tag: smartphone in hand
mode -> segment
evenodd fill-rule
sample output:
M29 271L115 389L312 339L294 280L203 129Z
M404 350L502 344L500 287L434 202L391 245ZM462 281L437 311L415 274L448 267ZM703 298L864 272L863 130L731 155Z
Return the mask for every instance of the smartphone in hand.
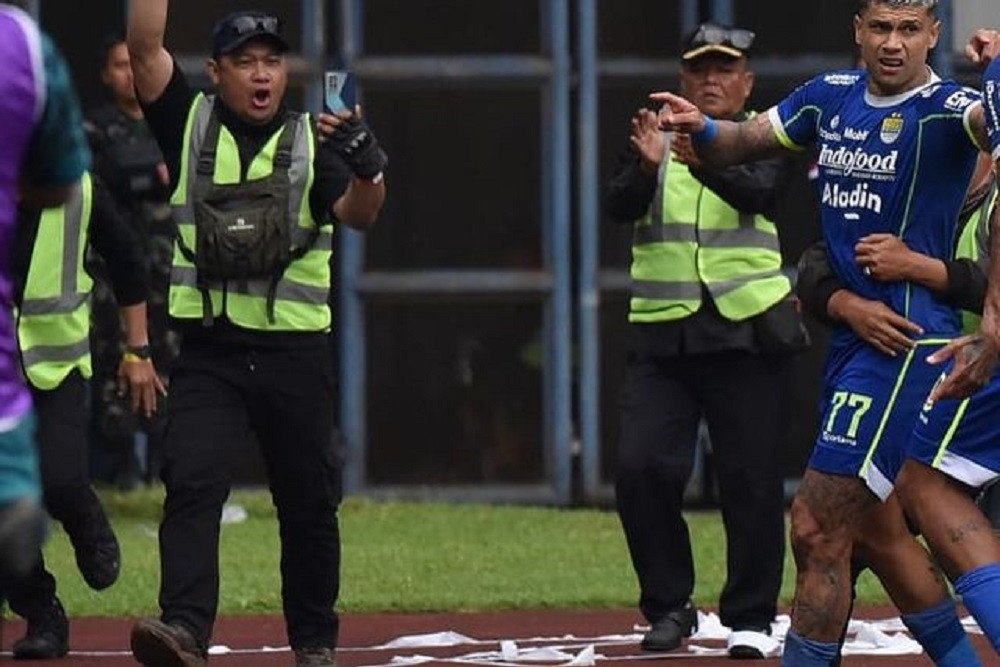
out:
M327 111L331 113L346 111L353 113L357 102L356 89L354 77L349 71L327 71L324 75L324 105Z

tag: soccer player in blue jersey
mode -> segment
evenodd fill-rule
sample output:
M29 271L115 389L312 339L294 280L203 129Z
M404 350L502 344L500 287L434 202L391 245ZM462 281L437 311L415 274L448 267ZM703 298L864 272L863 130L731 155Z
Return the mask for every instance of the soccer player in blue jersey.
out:
M935 0L862 0L855 22L855 34L866 70L832 72L808 82L765 115L739 124L706 119L689 101L666 92L652 97L665 103L659 115L662 129L692 134L701 159L720 165L741 163L814 144L818 145L823 229L832 267L843 284L860 297L882 302L913 325L896 332L912 340L908 354L882 352L845 327L834 333L827 365L821 431L792 509L792 540L798 569L791 627L782 664L802 666L829 665L837 661L837 642L850 607L850 560L857 543L866 545L860 556L879 575L913 633L938 665L974 665L979 663L958 621L953 603L923 549L906 531L898 505L878 503L891 492L916 416L939 371L924 361L926 354L958 334L958 314L927 287L907 282L884 283L873 279L855 251L860 240L872 234L895 234L916 252L935 258L951 257L956 222L979 151L989 146L985 116L978 92L938 78L926 64L928 51L936 45L940 31Z
M897 490L909 513L970 610L996 650L1000 653L1000 545L986 517L970 502L969 493L1000 478L1000 376L995 371L1000 352L1000 254L1000 203L994 203L988 289L979 334L957 340L931 358L935 363L956 359L945 380L936 387L918 420L907 452L908 456L897 479ZM1000 49L999 33L989 32L990 42L981 49L981 61L990 64L984 77L984 105L994 162L1000 166ZM988 37L979 35L981 44Z

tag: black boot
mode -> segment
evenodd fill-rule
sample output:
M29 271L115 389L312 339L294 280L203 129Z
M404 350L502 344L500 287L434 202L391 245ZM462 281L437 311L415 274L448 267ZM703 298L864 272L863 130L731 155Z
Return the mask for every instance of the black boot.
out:
M64 520L63 526L73 546L78 567L86 583L94 590L103 590L111 586L119 577L121 557L119 544L98 497L90 488L85 507L75 512L72 518Z
M60 658L66 656L68 652L68 641L69 625L63 608L58 598L52 598L50 603L40 615L27 618L27 631L24 637L13 644L12 652L14 660L40 660Z
M130 646L134 659L140 664L149 667L207 667L207 652L187 629L179 625L168 624L158 619L141 619L133 625L130 638Z
M640 645L643 651L665 652L674 650L680 646L683 639L689 637L698 628L697 611L689 601L685 606L674 610L652 623L651 629L644 635Z

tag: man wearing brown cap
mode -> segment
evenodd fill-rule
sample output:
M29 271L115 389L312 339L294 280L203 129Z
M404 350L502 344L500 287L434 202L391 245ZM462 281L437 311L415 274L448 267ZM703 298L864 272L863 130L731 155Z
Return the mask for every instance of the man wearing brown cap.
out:
M728 579L720 600L721 622L733 629L727 650L732 658L763 658L775 654L779 644L769 636L781 583L784 552L783 481L777 459L785 439L789 357L808 343L790 296L791 284L784 274L773 214L788 164L776 159L723 170L706 169L695 156L689 135L661 133L654 111L641 108L632 119L630 145L606 193L606 207L613 220L634 224L629 356L621 399L621 425L616 488L617 506L641 589L640 609L652 626L641 643L646 651L672 651L697 628L697 613L690 600L694 586L694 568L688 529L682 515L684 491L693 466L699 422L707 421L728 546ZM747 118L746 103L755 82L747 56L755 38L752 32L703 23L687 38L682 58L681 89L705 114L736 120Z
M261 448L279 524L283 610L296 667L333 666L338 624L334 606L339 590L340 545L336 512L341 498L340 458L333 449L334 371L328 340L331 324L329 301L333 222L365 231L374 223L384 200L386 157L358 110L315 116L286 109L284 100L288 79L287 47L278 17L259 12L238 12L219 21L213 33L212 54L206 68L217 94L196 94L163 44L169 0L131 0L127 40L139 101L169 169L172 213L178 229L170 280L169 313L184 338L171 378L162 472L167 494L160 531L160 618L140 621L132 628L131 645L135 660L148 667L204 667L219 598L218 546L220 512L230 489L229 467L236 446L252 432Z

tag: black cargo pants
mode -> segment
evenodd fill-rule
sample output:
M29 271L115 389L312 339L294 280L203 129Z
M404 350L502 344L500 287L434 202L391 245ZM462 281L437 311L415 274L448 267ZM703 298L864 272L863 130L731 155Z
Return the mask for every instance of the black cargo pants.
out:
M339 592L340 547L337 510L341 497L341 462L333 440L335 404L334 368L326 335L304 336L298 345L277 347L248 346L201 341L183 344L171 377L162 476L167 492L160 532L162 621L184 625L204 647L210 640L217 609L219 585L218 556L221 510L230 490L229 464L239 444L254 434L261 448L279 524L283 611L292 648L336 646L338 621L333 608Z

